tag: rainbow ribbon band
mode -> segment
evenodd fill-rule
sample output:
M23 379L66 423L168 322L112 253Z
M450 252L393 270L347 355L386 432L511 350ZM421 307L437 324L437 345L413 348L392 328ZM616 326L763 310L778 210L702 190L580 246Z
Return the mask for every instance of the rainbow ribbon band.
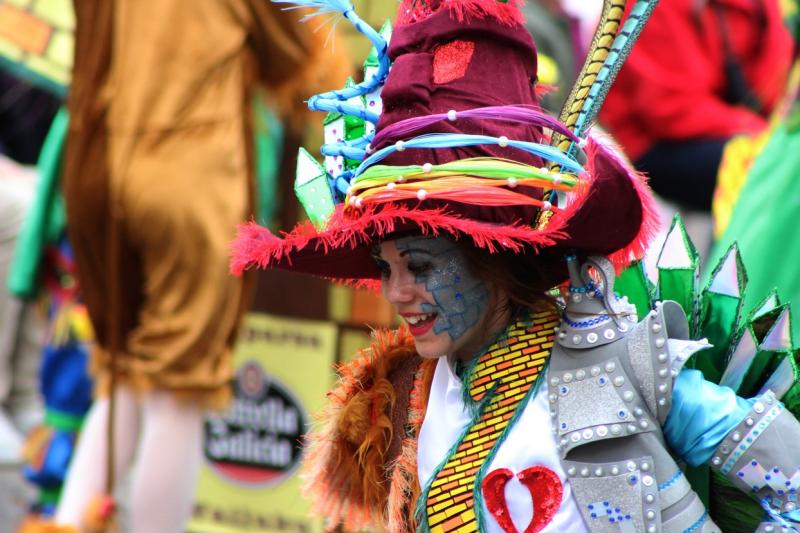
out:
M572 190L584 183L578 176L549 170L508 160L492 158L471 158L438 165L427 164L423 165L396 166L376 165L368 168L351 182L346 200L349 207L362 208L366 202L377 203L408 199L440 199L482 205L534 205L547 210L554 209L550 203L512 190L519 186L544 187L560 190Z

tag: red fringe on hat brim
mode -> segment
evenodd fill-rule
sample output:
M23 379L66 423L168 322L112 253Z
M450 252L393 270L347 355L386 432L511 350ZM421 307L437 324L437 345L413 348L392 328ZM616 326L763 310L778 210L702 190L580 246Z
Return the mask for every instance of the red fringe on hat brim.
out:
M364 208L356 218L344 212L344 206L340 204L326 225L327 229L320 232L309 222L300 223L295 229L279 238L266 229L253 222L240 225L233 246L231 272L238 275L250 267L267 268L284 266L291 269L293 254L312 246L314 251L325 255L331 250L344 248L352 250L358 247L380 242L382 238L411 225L419 234L427 236L451 235L456 238L467 237L478 247L493 253L501 249L519 252L527 248L535 250L555 244L557 239L564 236L561 232L560 216L544 231L539 231L521 223L505 226L467 219L440 209L413 208L405 205L381 204L380 209ZM343 279L348 278L331 271L327 277Z
M642 218L635 238L622 248L608 255L618 270L641 258L658 229L658 211L644 176L636 172L609 141L592 138L586 147L588 180L579 193L571 195L572 201L553 216L544 231L522 223L501 225L469 219L443 209L426 209L423 202L416 205L384 203L377 207L366 207L354 214L340 204L323 229L319 230L309 222L301 223L293 230L279 237L253 222L240 225L232 249L231 272L237 275L250 268L283 268L309 273L355 286L375 289L376 282L357 268L344 252L375 244L395 234L411 232L426 236L449 235L456 239L469 238L478 247L493 253L503 249L515 252L536 251L555 245L569 249L568 223L591 196L595 179L594 162L599 158L612 159L627 176L641 204ZM323 267L307 260L309 256L325 256L336 252L340 255ZM302 268L292 262L299 255L305 256ZM599 225L596 231L603 231Z

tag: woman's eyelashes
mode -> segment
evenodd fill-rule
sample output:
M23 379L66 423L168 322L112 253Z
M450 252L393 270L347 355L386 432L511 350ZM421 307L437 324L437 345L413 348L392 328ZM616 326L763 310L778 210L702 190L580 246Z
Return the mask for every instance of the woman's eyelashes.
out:
M427 262L421 262L411 261L408 265L408 270L416 277L418 282L422 280L419 278L424 278L430 274L432 267L431 263Z
M391 269L388 262L378 258L374 258L378 269L381 275L381 279L388 280L391 274Z

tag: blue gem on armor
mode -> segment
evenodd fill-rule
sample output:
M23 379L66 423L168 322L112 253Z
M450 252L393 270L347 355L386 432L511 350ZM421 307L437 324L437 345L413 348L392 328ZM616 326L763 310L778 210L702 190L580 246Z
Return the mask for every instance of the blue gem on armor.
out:
M636 475L630 475L628 479L628 483L632 486L637 484L638 478Z

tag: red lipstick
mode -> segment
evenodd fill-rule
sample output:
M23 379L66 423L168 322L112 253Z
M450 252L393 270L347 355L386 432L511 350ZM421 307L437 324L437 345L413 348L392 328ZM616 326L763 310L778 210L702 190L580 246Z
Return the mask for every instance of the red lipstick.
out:
M407 321L406 322L409 328L410 333L415 337L420 336L428 332L432 327L438 314L432 314L426 319L413 324ZM399 313L403 318L420 316L421 313Z

